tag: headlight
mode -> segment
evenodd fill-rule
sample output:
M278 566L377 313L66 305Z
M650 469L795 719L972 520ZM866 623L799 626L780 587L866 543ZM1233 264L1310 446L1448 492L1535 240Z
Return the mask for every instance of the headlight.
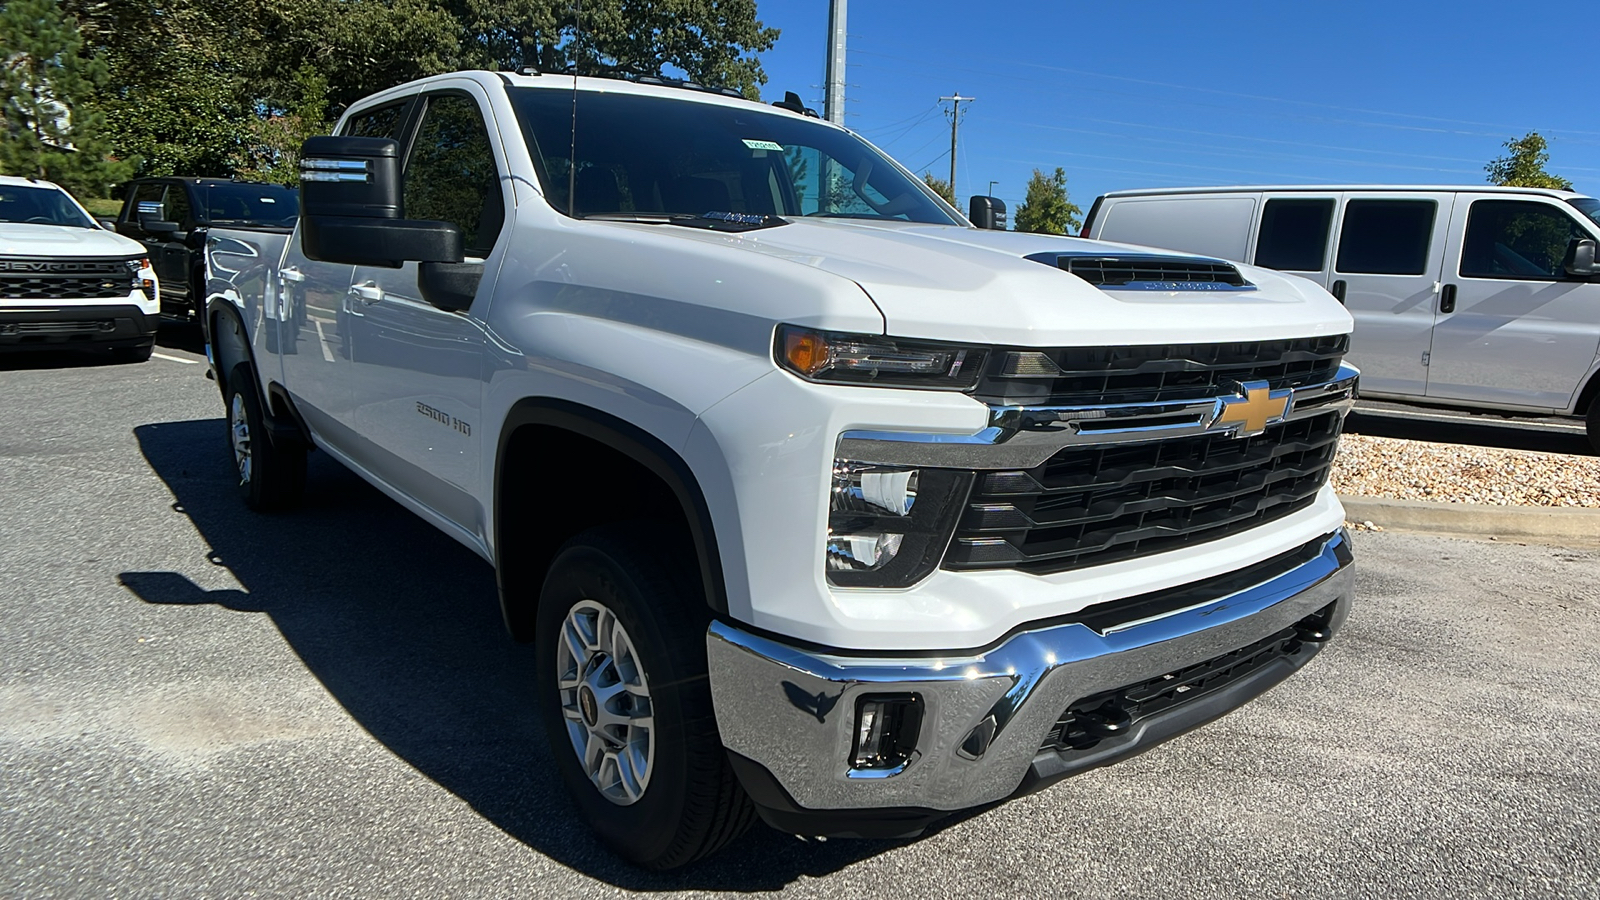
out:
M834 462L824 568L829 582L839 587L905 588L924 578L939 564L971 485L972 473L963 471L880 466L836 458Z
M784 325L777 328L774 353L778 365L808 380L831 383L953 390L968 390L974 386L988 354L986 347L898 339L874 335L825 332Z

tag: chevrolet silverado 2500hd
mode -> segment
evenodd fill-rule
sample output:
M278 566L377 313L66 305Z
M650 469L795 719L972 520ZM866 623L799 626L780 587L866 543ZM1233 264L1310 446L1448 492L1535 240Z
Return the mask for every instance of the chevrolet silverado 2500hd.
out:
M36 179L0 176L0 351L76 347L108 347L117 359L133 362L147 360L152 352L158 321L158 281L144 246L102 228L77 201L56 184Z
M364 98L302 152L302 215L292 235L212 230L209 350L224 398L241 493L254 508L285 507L304 489L306 449L318 447L494 565L507 627L536 646L538 682L528 686L578 811L617 852L647 867L677 866L720 847L758 817L803 835L908 836L945 814L1012 796L1138 752L1233 709L1300 669L1342 625L1352 599L1351 551L1327 477L1357 374L1342 362L1352 321L1335 299L1308 281L1242 265L1083 240L977 230L882 152L786 100L776 108L690 86L478 72L432 77Z

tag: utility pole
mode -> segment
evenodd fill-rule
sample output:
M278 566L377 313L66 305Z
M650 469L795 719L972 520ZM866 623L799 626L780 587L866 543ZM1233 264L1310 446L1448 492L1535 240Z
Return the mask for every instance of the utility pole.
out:
M843 126L845 119L845 73L847 0L831 0L829 19L829 43L826 66L826 89L824 107L824 117L827 121Z
M951 102L952 106L947 115L951 122L950 179L951 192L955 193L956 175L956 167L957 135L961 116L960 107L961 103L965 102L969 103L974 101L976 97L963 97L958 92L952 96L941 97L939 102Z

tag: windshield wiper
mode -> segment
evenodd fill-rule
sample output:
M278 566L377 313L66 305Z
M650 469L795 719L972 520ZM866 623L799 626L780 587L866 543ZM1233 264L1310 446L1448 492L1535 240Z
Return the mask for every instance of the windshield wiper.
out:
M606 221L615 221L644 224L658 224L697 228L726 232L743 232L789 224L788 220L778 216L717 211L711 211L701 214L637 212L607 212L584 214L579 218Z

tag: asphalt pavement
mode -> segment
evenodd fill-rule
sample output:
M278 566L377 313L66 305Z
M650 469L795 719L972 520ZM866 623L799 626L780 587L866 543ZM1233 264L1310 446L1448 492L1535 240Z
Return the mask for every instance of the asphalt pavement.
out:
M89 355L0 362L0 897L599 897L634 892L705 895L779 891L802 897L1374 897L1600 897L1600 552L1391 534L1357 533L1359 602L1342 636L1296 677L1238 713L1128 762L945 824L917 842L804 841L759 827L709 861L675 874L645 874L616 861L575 822L530 707L532 653L503 634L490 567L319 454L312 454L310 503L291 515L255 516L237 500L216 386L204 378L192 338L168 336L151 362L119 366Z

